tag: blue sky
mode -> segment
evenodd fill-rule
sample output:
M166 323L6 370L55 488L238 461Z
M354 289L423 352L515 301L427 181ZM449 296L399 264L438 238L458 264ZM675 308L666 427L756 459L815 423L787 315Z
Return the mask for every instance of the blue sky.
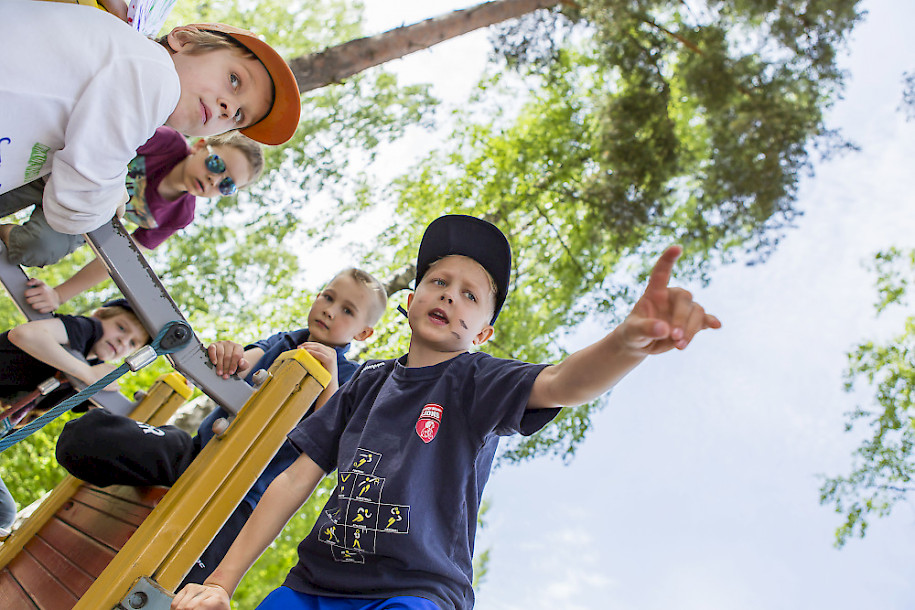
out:
M861 263L881 247L915 245L915 218L911 180L915 158L915 125L898 112L902 72L915 69L915 54L905 53L915 15L915 2L875 0L863 2L869 14L854 35L845 64L851 72L845 97L831 112L829 121L861 146L861 151L817 166L816 177L804 181L798 207L806 212L765 265L721 269L707 288L693 287L697 300L722 319L725 328L698 338L686 352L657 357L641 366L615 389L578 456L569 466L545 459L495 472L486 491L492 507L477 547L491 552L490 574L478 593L478 610L611 608L617 610L909 609L914 604L915 512L910 503L898 506L889 518L874 521L865 540L851 540L842 551L831 546L839 517L818 503L819 475L846 473L856 438L843 432L844 414L867 395L851 396L841 390L845 354L863 339L888 338L900 330L903 311L873 318L873 280ZM441 96L459 101L473 85L487 50L485 34L473 34L390 65L408 80L433 82ZM372 0L366 8L378 31L471 4L441 0L414 2ZM581 346L596 329L589 328L571 346Z

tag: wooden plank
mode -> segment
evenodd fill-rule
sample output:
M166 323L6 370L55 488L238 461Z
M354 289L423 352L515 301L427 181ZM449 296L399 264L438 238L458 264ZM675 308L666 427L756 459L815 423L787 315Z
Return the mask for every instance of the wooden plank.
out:
M74 500L120 520L138 526L142 522L169 489L162 487L140 487L118 486L103 488L84 486L74 496Z
M76 565L67 557L52 547L44 540L38 537L33 537L22 552L28 552L50 572L54 574L68 590L76 597L81 596L92 585L94 578L84 571L80 565Z
M25 552L21 552L8 568L10 572L37 606L42 610L71 610L79 599L65 588L46 567L39 563L27 550Z
M24 547L27 542L51 520L60 508L70 502L71 497L81 484L80 481L71 476L67 476L62 482L57 485L51 493L38 507L35 511L0 547L0 568L6 567Z
M0 573L0 608L22 610L37 610L38 607L30 600L19 584L13 577L8 569L3 569Z
M116 551L101 544L62 521L55 518L48 522L37 536L43 540L74 564L78 566L93 578L97 578L104 570L115 555Z
M108 496L115 497L134 504L145 507L151 510L156 506L164 495L168 492L169 488L160 486L147 486L115 485L102 488L86 485L87 491Z
M5 582L0 582L0 608L52 610L70 610L104 570L121 547L168 490L164 488L138 488L119 486L102 489L84 486L58 512L9 564Z
M73 501L58 512L56 518L114 550L119 550L126 542L137 528L137 524L124 521L112 515L77 501Z

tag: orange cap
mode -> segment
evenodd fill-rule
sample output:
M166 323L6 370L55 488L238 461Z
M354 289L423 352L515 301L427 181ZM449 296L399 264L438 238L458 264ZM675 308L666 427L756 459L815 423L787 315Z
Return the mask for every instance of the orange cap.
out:
M269 45L257 37L253 32L237 27L219 23L199 23L188 25L200 30L211 31L227 35L253 53L267 69L274 86L274 96L272 106L265 117L253 125L239 130L244 135L258 142L269 145L276 145L284 143L292 137L298 125L301 106L297 82L287 62Z

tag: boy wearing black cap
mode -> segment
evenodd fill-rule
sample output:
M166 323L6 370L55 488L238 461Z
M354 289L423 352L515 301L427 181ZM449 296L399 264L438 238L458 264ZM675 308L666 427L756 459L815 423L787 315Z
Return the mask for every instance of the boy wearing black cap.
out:
M115 369L105 361L123 358L149 342L150 337L125 299L118 299L107 303L88 316L57 315L51 318L32 321L13 328L0 335L0 414L7 408L5 403L14 401L34 390L58 371L66 373L88 384L92 384ZM7 534L16 512L12 498L0 479L0 536ZM61 395L52 393L42 401L49 406L57 403ZM3 416L17 419L11 425L25 422L18 420L18 408ZM31 410L30 416L45 409L40 403ZM75 357L70 350L80 354L85 360ZM108 389L118 389L115 383Z
M669 248L655 266L646 291L625 321L606 337L553 366L505 360L469 350L486 342L508 293L511 262L509 243L496 226L468 216L446 216L433 221L424 235L418 254L416 290L408 299L411 340L408 353L397 360L368 362L321 410L301 423L288 437L303 454L274 481L225 558L204 584L183 588L172 604L173 610L229 609L229 596L255 559L271 542L325 474L338 469L338 485L308 537L299 546L299 561L283 584L261 603L260 610L369 609L465 610L473 607L472 554L479 505L500 435L536 432L554 417L561 406L583 404L604 393L649 354L685 348L697 331L721 325L693 301L689 292L667 286L679 248Z

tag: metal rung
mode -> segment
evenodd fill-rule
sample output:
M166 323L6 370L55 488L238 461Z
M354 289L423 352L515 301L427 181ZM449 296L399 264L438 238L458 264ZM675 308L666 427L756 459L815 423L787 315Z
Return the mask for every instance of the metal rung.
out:
M110 276L123 294L130 302L136 314L152 337L167 323L174 320L187 321L120 222L116 217L110 222L86 235L86 239L107 268ZM237 413L252 394L253 389L240 378L224 379L217 375L200 340L194 335L186 347L168 356L175 368L218 404L233 413Z

